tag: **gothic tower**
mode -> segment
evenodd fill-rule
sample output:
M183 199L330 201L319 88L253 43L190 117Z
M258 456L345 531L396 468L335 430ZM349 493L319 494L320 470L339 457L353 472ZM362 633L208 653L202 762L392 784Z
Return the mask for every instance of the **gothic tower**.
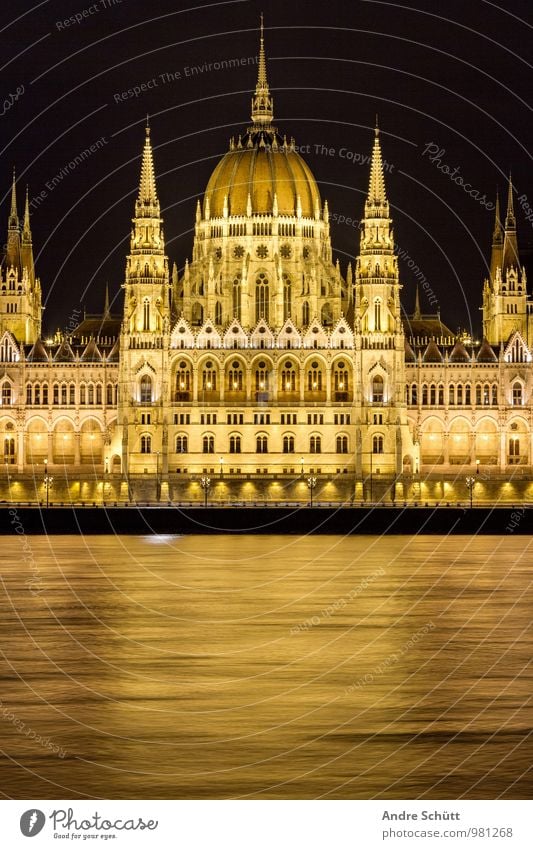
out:
M499 201L497 198L489 278L485 280L483 290L483 333L490 344L501 344L506 342L514 331L518 331L523 335L524 339L528 339L527 288L525 268L520 266L513 198L513 185L509 178L507 210L503 231L500 221Z
M401 315L398 261L394 251L394 239L385 184L379 131L376 126L371 163L369 186L362 225L359 254L356 260L354 302L355 355L358 392L357 402L360 406L356 478L379 474L395 479L402 473L404 454L408 459L407 464L411 471L416 464L416 451L411 441L406 416L405 391L405 341Z
M167 369L170 326L170 289L168 259L166 255L159 200L157 195L150 130L147 125L141 168L139 191L135 206L129 253L126 261L124 312L120 343L119 399L118 422L122 429L122 469L125 474L129 471L143 471L149 466L149 471L154 474L156 460L161 473L166 472L166 415L164 411L168 401Z
M9 330L20 343L33 343L39 338L41 330L41 290L40 281L35 276L29 208L29 201L27 192L23 223L21 229L17 210L16 181L13 173L10 214L8 220L6 251L0 270L0 330Z

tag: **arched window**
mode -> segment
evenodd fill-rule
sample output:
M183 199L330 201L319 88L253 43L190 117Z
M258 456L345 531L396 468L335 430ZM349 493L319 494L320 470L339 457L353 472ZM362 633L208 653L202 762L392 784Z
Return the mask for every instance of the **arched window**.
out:
M336 449L337 453L342 454L348 454L348 437L344 435L341 435L336 437Z
M413 405L417 405L418 403L418 388L417 384L413 383L411 387L411 404Z
M28 405L32 405L32 387L31 383L27 383L26 386L26 404Z
M210 435L203 435L203 453L208 454L213 454L215 450L214 440L214 436Z
M427 384L423 384L422 389L422 405L427 407L428 403L428 388Z
M264 273L260 273L256 279L256 321L259 321L262 317L267 323L269 320L269 286L268 279Z
M476 398L476 404L477 406L481 406L483 402L488 403L486 401L482 400L482 385L478 383L475 390L476 394L475 396Z
M1 394L1 400L2 406L6 406L11 405L12 401L12 389L11 385L8 381L4 381L2 385Z
M112 405L113 403L113 385L110 383L108 383L106 389L106 404L108 405Z
M88 392L87 396L89 405L94 405L94 386L92 383L88 385Z
M216 391L217 387L217 371L212 361L208 361L205 366L202 372L202 391Z
M176 438L176 453L180 453L182 454L188 452L188 437L185 435L178 435Z
M441 384L439 384L438 389L438 405L440 406L444 406L444 386Z
M242 299L242 295L241 278L239 274L234 280L233 283L232 301L233 315L237 320L241 321Z
M151 454L151 447L152 443L151 436L147 434L143 434L141 437L141 454Z
M43 383L42 388L42 404L47 406L49 402L48 385L47 383ZM64 404L66 405L67 401L66 400L66 395L65 398Z
M317 454L321 453L321 436L310 436L310 447L309 449L311 454Z
M290 454L294 453L294 436L288 435L283 437L283 454Z
M81 383L80 388L80 405L85 405L86 403L86 385ZM56 403L55 398L55 394L56 386L54 386L54 403Z
M184 400L188 400L191 387L191 373L190 368L186 361L180 361L176 374L176 401Z
M268 453L268 440L266 435L258 435L256 438L256 453L260 454L264 454Z
M468 383L465 387L465 405L470 405L471 403L471 387Z
M143 302L143 331L150 331L150 304L149 299L145 298Z
M334 391L337 393L347 393L349 389L348 380L348 372L343 361L339 361L334 367L333 377L334 383Z
M61 404L66 407L67 404L67 383L62 383L61 386ZM45 387L43 385L43 403L45 403L44 400L45 391ZM101 395L100 398L100 402L98 400L98 392L97 395L97 403L102 403L101 402Z
M34 402L36 405L40 405L41 401L41 387L39 383L36 383L34 387Z
M498 385L499 384L495 383L492 386L492 397L491 401L494 406L498 404Z
M255 386L257 392L263 392L268 391L269 385L269 376L265 361L260 361L258 367L255 372Z
M457 405L460 406L463 404L463 388L462 384L458 384L456 388L456 397Z
M309 325L310 321L310 315L309 304L306 300L302 306L302 325L305 327Z
M291 316L292 304L292 283L290 278L287 274L283 274L283 312L284 320L286 320Z
M381 301L379 298L374 300L374 329L377 331L381 331Z
M311 367L308 371L307 376L307 387L310 392L322 391L322 373L319 364L316 360L311 363Z
M523 393L522 386L520 382L516 381L512 387L512 402L513 406L521 406L523 402Z
M384 386L383 377L380 375L374 375L372 382L372 401L375 403L382 403L384 396Z
M4 440L4 464L15 464L15 439L12 437L6 437Z
M96 386L96 404L100 406L102 403L102 384L98 383ZM64 403L66 404L67 389L66 385L62 387L62 400L63 398L63 392L65 400Z
M323 305L321 312L321 322L324 327L328 327L332 326L333 322L333 314L331 306L329 303Z
M291 361L285 361L281 374L281 390L285 392L296 392L296 373L294 365Z
M430 387L430 397L429 402L431 406L436 406L437 401L436 388L435 384L431 384Z
M191 318L191 323L196 326L201 326L203 323L203 308L201 304L197 302L193 303Z
M230 435L229 454L241 454L241 437L238 435Z
M140 383L140 403L152 403L152 378L148 375L142 375Z
M71 405L75 405L75 394L76 388L74 383L70 383L69 386L69 404Z
M240 363L236 360L232 362L228 375L228 389L231 391L243 391L243 371Z
M455 406L455 387L452 383L449 387L449 405L451 406Z
M222 324L222 307L221 303L217 301L215 307L215 324L220 325Z
M384 439L382 435L375 435L373 438L373 443L372 454L384 454Z

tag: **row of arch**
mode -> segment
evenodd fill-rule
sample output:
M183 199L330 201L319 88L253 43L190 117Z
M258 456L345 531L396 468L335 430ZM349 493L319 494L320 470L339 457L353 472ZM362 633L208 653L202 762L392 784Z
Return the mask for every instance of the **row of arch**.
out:
M428 464L449 463L453 464L478 462L484 465L502 465L525 464L529 463L530 447L530 439L529 426L523 418L514 417L502 431L494 419L486 417L477 422L474 427L465 417L454 418L447 426L438 417L429 417L420 426L420 446L421 462Z
M500 394L498 382L479 382L474 385L467 383L450 383L445 386L443 383L425 383L421 385L414 383L406 386L406 403L411 406L473 406L498 406ZM523 406L525 398L525 388L522 380L515 380L510 387L509 396L509 403L514 406Z
M47 381L34 381L25 383L25 402L27 406L89 406L103 406L104 402L109 406L115 406L118 401L118 384L110 382L106 384L102 382L55 382L51 384ZM16 402L16 389L10 380L3 380L0 389L0 394L2 406L8 406Z
M296 450L297 440L295 434L289 432L281 435L279 439L261 431L252 438L252 445L255 438L255 454L268 454L272 449L272 440L277 443L272 453L294 454ZM214 454L218 452L233 454L243 453L244 436L240 433L236 432L230 434L225 440L223 445L216 441L215 435L211 433L203 433L200 438L201 454ZM324 442L321 434L316 433L309 436L307 449L303 448L299 440L299 450L311 454L322 454ZM189 435L185 433L179 433L175 438L174 445L175 453L181 455L193 453L190 449ZM335 436L334 450L330 453L345 454L350 453L350 440L348 434L340 433ZM142 433L140 439L140 452L144 454L152 453L152 435L148 433ZM375 453L382 453L383 447L383 437L381 437L381 451ZM251 445L248 453L254 453Z
M33 417L26 425L22 439L17 435L15 423L10 420L1 422L0 427L4 450L4 461L10 464L17 463L42 464L46 458L50 463L69 464L100 464L103 460L106 436L102 425L94 418L86 418L77 429L70 419L62 417L55 421L52 430L41 417Z

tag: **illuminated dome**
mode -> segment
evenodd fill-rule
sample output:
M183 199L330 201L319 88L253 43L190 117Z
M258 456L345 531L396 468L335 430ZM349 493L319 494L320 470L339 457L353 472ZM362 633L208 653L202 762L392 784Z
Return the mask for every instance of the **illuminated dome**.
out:
M248 214L270 214L313 218L321 208L320 194L315 180L309 168L297 152L293 139L289 144L285 138L281 138L272 124L273 104L267 80L263 36L261 30L261 39L257 87L252 102L252 126L248 128L243 136L230 142L230 150L217 165L208 183L204 198L204 217L219 218L226 213L231 216L244 216Z
M224 204L227 197L228 215L240 216L248 214L248 197L251 203L251 214L274 214L274 195L277 199L277 215L296 216L299 204L302 216L312 218L321 206L320 194L315 180L309 168L295 149L293 143L279 142L275 134L248 132L244 146L239 138L237 145L233 142L230 150L217 165L209 181L204 198L204 216L208 207L211 217L221 217L224 212Z

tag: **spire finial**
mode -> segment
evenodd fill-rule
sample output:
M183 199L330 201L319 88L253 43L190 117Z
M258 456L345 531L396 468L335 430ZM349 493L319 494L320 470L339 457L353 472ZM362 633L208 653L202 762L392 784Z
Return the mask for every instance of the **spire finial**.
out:
M264 42L264 26L263 15L261 12L260 23L260 46L258 62L258 74L257 83L254 96L252 100L252 120L255 125L268 126L271 124L273 117L273 102L270 92L267 78L266 67L266 58Z
M16 171L14 166L13 168L13 176L11 196L11 206L9 218L9 222L8 226L13 229L18 228L19 224L17 209L16 186Z
M29 198L29 188L30 187L26 186L25 202L25 206L23 224L23 237L31 241L30 217Z
M109 318L110 318L110 314L109 291L109 285L106 281L105 295L104 308L104 312L103 317L104 319Z
M418 283L416 289L415 302L415 306L413 316L413 320L421 320L420 299L419 287Z
M375 137L378 138L379 136L379 124L378 115L376 112L375 125Z

